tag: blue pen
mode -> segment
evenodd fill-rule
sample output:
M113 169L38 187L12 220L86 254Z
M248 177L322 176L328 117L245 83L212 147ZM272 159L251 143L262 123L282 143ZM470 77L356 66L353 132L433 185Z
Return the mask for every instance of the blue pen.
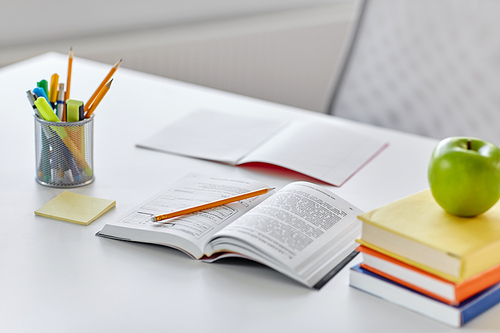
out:
M44 97L48 102L49 100L46 94L44 89L40 87L37 87L33 89L33 93L39 97Z

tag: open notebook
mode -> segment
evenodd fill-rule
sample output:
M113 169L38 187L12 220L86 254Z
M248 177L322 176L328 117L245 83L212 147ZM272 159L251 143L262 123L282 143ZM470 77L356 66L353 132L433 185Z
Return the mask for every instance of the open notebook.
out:
M265 118L204 110L198 110L190 113L137 145L139 147L235 165L241 165L254 162L270 164L298 172L335 186L340 186L388 145L382 141L374 138L353 133L341 126L331 122L313 121L286 121L273 118Z

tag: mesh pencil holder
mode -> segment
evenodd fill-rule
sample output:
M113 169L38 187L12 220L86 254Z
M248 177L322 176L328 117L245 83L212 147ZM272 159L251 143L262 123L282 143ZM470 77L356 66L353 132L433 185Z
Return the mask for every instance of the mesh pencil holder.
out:
M45 121L34 114L35 124L35 148L36 174L35 178L37 182L45 186L65 188L84 186L94 181L93 162L93 124L94 116L84 120L76 122L53 122Z

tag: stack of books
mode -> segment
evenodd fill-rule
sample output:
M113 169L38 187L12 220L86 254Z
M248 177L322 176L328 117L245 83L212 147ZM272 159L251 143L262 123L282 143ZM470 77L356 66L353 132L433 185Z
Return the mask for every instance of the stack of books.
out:
M464 218L451 215L444 211L434 200L430 190L425 190L364 214L359 217L363 222L362 238L357 241L362 245L357 249L363 254L363 263L350 269L350 285L356 288L434 319L455 327L459 327L500 302L500 202L485 213L473 218Z

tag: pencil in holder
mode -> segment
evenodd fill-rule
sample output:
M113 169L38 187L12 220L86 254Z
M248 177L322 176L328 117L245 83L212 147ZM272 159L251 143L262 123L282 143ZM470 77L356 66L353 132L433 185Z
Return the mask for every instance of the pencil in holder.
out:
M84 120L76 122L55 122L45 121L34 114L35 124L35 149L36 173L35 178L37 182L45 186L66 188L83 186L89 184L94 181L93 160L93 126L94 116Z

